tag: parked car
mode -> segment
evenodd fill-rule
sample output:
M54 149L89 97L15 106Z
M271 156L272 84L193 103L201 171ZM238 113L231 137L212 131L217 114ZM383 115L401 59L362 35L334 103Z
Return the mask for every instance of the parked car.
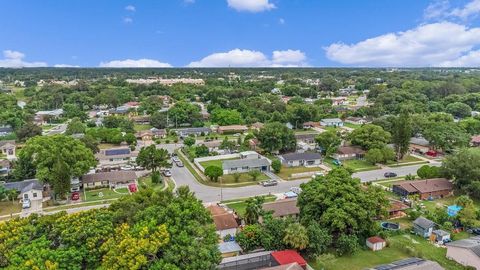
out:
M28 199L24 199L22 203L22 209L26 209L31 207L31 201Z
M389 178L395 177L398 175L396 173L392 172L386 172L385 174L384 172L384 177Z
M177 157L179 156L174 156L173 158L172 156L172 161L175 162L177 162L181 160Z
M272 186L274 186L278 184L278 181L274 180L269 180L261 182L261 185L265 187Z
M340 160L334 159L333 162L334 165L341 166L342 164L342 162Z
M184 167L184 166L183 162L179 160L180 161L176 161L175 164L179 167Z
M297 194L300 194L302 191L303 190L299 187L291 187L290 190L291 191Z
M480 235L480 228L472 228L471 230L473 234L478 235Z
M133 170L133 167L129 165L126 165L119 168L123 171L128 171Z
M164 176L169 177L173 176L172 175L171 171L167 169L168 170L164 170L163 172Z

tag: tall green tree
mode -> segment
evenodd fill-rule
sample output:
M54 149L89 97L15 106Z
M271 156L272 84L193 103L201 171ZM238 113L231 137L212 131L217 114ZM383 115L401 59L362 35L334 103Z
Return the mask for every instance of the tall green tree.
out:
M169 155L167 150L163 148L157 149L155 145L151 145L146 147L142 147L136 159L137 164L153 172L157 172L158 168L169 168L172 166L169 162Z
M274 122L268 123L256 134L262 148L271 153L278 152L278 151L282 152L294 150L296 146L296 140L293 131L287 128L285 125L278 122Z
M86 147L82 142L71 137L63 135L56 135L52 136L46 136L36 137L29 139L18 155L19 163L31 164L35 169L35 175L42 182L50 184L56 194L63 196L70 190L70 182L72 177L80 177L96 165L96 161L91 150Z
M341 142L341 138L335 130L329 130L319 134L315 139L317 145L321 148L322 152L325 156L329 156L334 153L335 153L338 147L340 146Z
M397 161L398 160L402 159L409 149L410 139L412 135L412 127L411 120L409 116L408 112L402 112L398 118L393 122L392 138L392 142L394 143Z
M283 239L286 245L294 249L301 250L303 250L307 248L309 243L308 233L306 228L302 225L299 223L292 223L286 228L285 233L285 235Z
M368 124L354 130L349 136L352 144L359 146L366 150L375 148L379 149L383 148L386 144L390 142L391 136L389 132L384 131L382 127L371 124Z
M458 151L457 153L447 156L444 160L442 164L442 174L447 177L454 180L453 181L456 187L469 193L473 197L480 198L480 154L480 149L476 148L466 148Z
M265 198L261 196L256 196L248 199L245 201L246 205L244 219L246 224L255 224L259 222L259 218L264 215L263 204L265 202Z
M223 169L217 166L213 166L213 165L205 168L205 170L204 174L208 177L209 177L211 181L217 182L219 177L221 177L223 174Z

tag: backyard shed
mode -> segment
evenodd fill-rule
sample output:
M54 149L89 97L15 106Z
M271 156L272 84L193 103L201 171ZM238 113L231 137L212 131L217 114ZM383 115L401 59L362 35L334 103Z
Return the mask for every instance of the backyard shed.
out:
M367 247L374 251L382 250L386 245L386 241L380 237L376 236L374 236L366 239L366 243Z

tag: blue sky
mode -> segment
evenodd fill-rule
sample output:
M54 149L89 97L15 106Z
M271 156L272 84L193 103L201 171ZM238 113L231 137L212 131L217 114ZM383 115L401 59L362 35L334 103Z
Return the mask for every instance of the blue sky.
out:
M0 65L5 67L70 65L86 67L185 66L414 66L480 66L480 27L477 16L480 12L480 0L451 1L403 0L186 0L129 1L117 0L42 0L3 0L0 5L0 53Z

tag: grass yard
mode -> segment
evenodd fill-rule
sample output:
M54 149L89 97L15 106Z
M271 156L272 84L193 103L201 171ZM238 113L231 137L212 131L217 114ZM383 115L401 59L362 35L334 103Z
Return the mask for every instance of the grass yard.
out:
M127 194L119 194L108 188L100 188L102 189L97 189L84 191L86 196L86 201L93 201L109 199L113 199L121 197L127 195L128 193L127 191ZM104 193L102 197L98 196L100 192Z
M0 216L4 215L8 215L13 213L17 213L21 212L22 208L22 205L17 201L13 202L13 203L10 201L1 201L0 204Z
M134 124L134 129L135 131L139 131L148 130L152 128L152 126L147 124Z
M417 164L427 163L429 162L410 155L406 156L401 160L397 161L390 161L385 164L391 167L397 167L410 165ZM405 164L406 163L408 164Z
M208 161L200 162L200 165L204 168L206 168L210 166L216 166L222 168L222 165L223 161L228 160L236 160L240 158L231 158L229 159L212 160Z
M435 210L435 208L439 207L443 207L445 208L451 205L455 205L455 200L460 196L450 196L444 198L438 199L431 201L425 200L421 202L426 208L427 210L431 211ZM480 210L480 201L473 199L474 204L478 210L479 208Z
M282 166L281 171L276 175L285 180L294 179L296 178L291 178L291 175L294 174L308 172L312 172L323 171L318 167L305 167L301 166L295 167L290 167ZM302 177L305 178L307 177Z
M375 165L372 165L365 160L359 160L353 159L355 160L346 160L342 163L344 167L350 168L354 170L355 171L363 171L379 169L379 167Z
M368 268L398 260L410 257L418 257L435 261L436 261L446 269L460 270L465 268L453 261L448 260L445 256L446 252L445 248L436 247L426 240L420 237L407 234L402 235L398 235L388 238L389 246L382 250L375 252L367 250L362 250L351 256L338 257L326 256L321 256L316 260L311 261L310 264L314 269L351 270L359 270Z
M120 145L111 144L107 143L101 143L98 145L99 149L108 149L113 148L120 147Z
M144 185L148 188L152 188L155 190L159 190L163 188L164 186L163 181L165 181L165 178L162 177L162 174L161 177L163 178L161 183L156 183L158 184L152 183L151 177L149 176L141 178L138 180L139 188L142 188L143 184Z
M356 129L361 127L363 125L351 124L353 123L344 122L344 126L349 128Z
M129 192L128 188L124 187L122 188L118 188L114 190L118 193L125 194L129 194Z
M245 183L255 183L259 181L269 180L269 177L262 173L258 176L256 181L255 182L253 181L251 176L247 173L240 173L240 177L237 183L235 180L233 174L223 175L221 178L222 184L226 184Z
M225 201L221 203L229 202L225 205L232 209L236 211L238 215L243 216L245 212L246 207L246 203L244 202L249 198L244 198L246 199L235 200L231 202ZM275 201L276 197L272 195L268 195L266 196L262 196L265 198L265 202L270 202Z

